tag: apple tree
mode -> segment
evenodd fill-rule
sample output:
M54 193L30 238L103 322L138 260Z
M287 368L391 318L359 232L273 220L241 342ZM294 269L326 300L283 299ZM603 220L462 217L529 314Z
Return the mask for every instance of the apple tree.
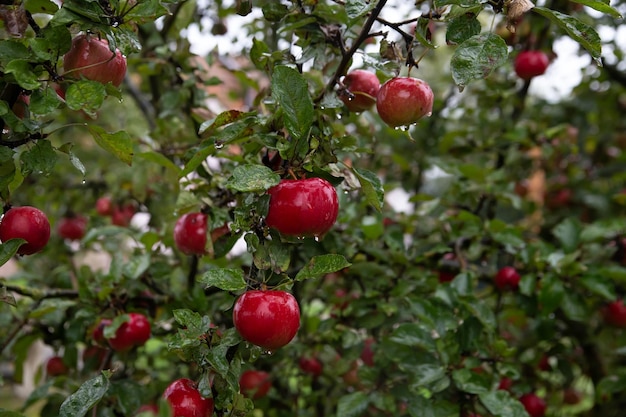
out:
M626 402L626 304L626 121L624 1L582 0L531 0L337 1L17 0L0 4L0 193L4 214L0 224L0 417L56 416L265 417L363 416L464 417L621 416ZM583 65L577 85L565 94L557 91L566 77L557 71L565 45L575 50L570 59ZM23 383L33 384L26 398L15 398L11 390ZM33 347L44 344L50 352L40 364Z

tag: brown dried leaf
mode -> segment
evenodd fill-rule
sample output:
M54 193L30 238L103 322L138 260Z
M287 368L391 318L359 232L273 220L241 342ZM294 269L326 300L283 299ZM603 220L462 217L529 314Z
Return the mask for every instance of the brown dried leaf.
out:
M29 24L26 11L23 7L5 6L4 5L0 7L0 17L5 23L5 28L10 35L17 38L22 38Z
M535 6L530 0L510 0L507 5L507 23L506 27L511 33L515 33L516 27L519 22L524 14Z

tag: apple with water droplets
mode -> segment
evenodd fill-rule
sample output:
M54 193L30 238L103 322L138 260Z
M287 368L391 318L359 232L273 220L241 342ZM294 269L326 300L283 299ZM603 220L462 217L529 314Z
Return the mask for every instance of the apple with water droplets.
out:
M20 238L26 241L18 248L17 253L21 255L30 255L39 252L45 247L49 240L50 236L50 224L45 213L34 207L28 206L12 207L5 213L0 222L0 240L4 243L11 239Z
M278 290L251 290L242 294L235 303L233 311L233 321L235 327L244 340L270 351L286 346L295 336L300 326L300 309L296 300L290 293Z
M340 91L339 97L350 111L357 112L361 112L370 108L375 104L377 94L380 88L380 82L375 73L363 70L354 70L345 76L342 82L346 91Z
M204 398L198 390L196 383L189 379L185 378L181 378L172 382L165 390L162 397L168 402L171 408L171 415L177 417L208 417L212 416L214 407L214 402L213 398Z
M377 95L376 106L379 115L386 124L392 127L408 126L415 123L425 116L430 116L432 112L434 97L434 93L428 84L424 81L416 78L408 77L396 77L389 80L382 85Z
M338 199L336 190L329 182L321 178L314 177L305 179L284 179L277 185L267 190L270 197L268 212L265 221L268 226L277 230L284 235L298 237L322 237L331 229L335 222L338 214Z
M92 35L81 34L73 38L71 48L64 56L63 65L66 77L73 78L83 78L105 84L111 82L114 86L119 87L123 81L126 73L127 65L126 59L119 50L112 51L107 41Z

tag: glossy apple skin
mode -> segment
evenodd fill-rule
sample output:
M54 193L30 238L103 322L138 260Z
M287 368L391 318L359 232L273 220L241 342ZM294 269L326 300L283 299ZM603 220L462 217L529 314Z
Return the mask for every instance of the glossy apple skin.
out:
M147 318L143 314L137 313L128 313L129 320L121 325L117 330L114 336L108 340L109 344L114 351L128 351L134 347L144 345L151 335L151 326Z
M521 79L528 80L534 77L544 74L550 62L548 57L544 52L535 50L533 51L523 51L518 54L514 62L514 69L516 73Z
M63 61L64 70L66 75L72 78L83 78L105 84L111 82L114 86L119 87L123 81L127 67L126 58L124 58L119 50L114 53L110 50L107 42L94 36L89 36L82 34L75 37L72 41L71 49L65 55Z
M253 399L258 399L267 395L272 386L270 376L267 372L255 370L246 370L241 375L239 380L240 390L246 397Z
M13 207L5 213L0 223L0 241L5 242L14 238L21 238L27 241L19 247L17 253L21 255L30 255L39 252L45 247L49 240L50 236L50 224L46 215L39 209L29 206Z
M55 356L50 358L46 364L46 372L48 376L52 377L61 375L65 375L69 373L69 368L64 363L62 358L58 356Z
M79 240L83 238L86 232L87 228L87 218L83 216L75 216L73 217L64 217L60 219L57 228L58 233L62 238L70 240Z
M519 399L530 416L531 417L544 417L546 410L546 404L544 400L533 393L528 393L523 395Z
M506 289L517 290L519 287L519 282L521 277L514 267L507 266L500 269L497 273L494 279L494 283L496 287L500 290L508 290Z
M270 201L266 221L268 226L287 236L304 237L323 236L331 229L335 222L338 214L338 199L336 189L327 181L320 178L309 178L300 180L283 179L279 184L269 189Z
M172 412L172 416L177 417L208 417L212 416L214 407L214 402L212 398L204 398L197 389L196 384L191 380L186 378L182 378L172 382L165 390L163 396L171 406Z
M300 369L304 372L312 375L315 377L319 377L323 372L323 366L321 362L315 357L301 357L299 360L299 365Z
M157 405L153 404L146 404L142 406L137 410L136 414L145 413L150 413L154 415L155 416L157 416L159 412Z
M617 300L608 304L603 310L603 314L605 322L612 326L622 328L626 328L626 306L622 300Z
M252 290L246 292L239 297L235 303L233 311L233 319L235 327L242 337L249 342L270 351L280 348L288 344L294 337L299 329L300 321L300 310L296 300L291 294L283 291L269 290Z
M363 70L355 70L344 76L343 83L346 88L354 97L351 98L349 94L341 94L340 98L349 110L355 112L361 112L369 109L375 104L377 94L380 88L380 82L375 73Z
M410 77L397 77L389 80L382 85L377 95L376 106L379 115L384 122L391 127L408 126L415 123L425 116L430 116L432 112L434 97L433 92L428 84L422 80Z
M208 215L203 213L188 213L181 216L177 221L175 225L173 234L175 243L179 250L188 255L203 255L207 253L206 245L207 243L207 231Z

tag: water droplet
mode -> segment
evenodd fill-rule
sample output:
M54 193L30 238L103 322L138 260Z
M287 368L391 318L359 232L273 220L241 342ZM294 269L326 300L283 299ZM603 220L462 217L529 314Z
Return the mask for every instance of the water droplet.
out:
M86 180L84 178L82 181L83 186L84 185L86 184Z
M344 190L343 193L347 195L349 192L348 190Z
M306 238L303 236L297 236L297 239L299 240L303 240Z
M314 238L315 241L318 242L320 241L320 236L315 235Z
M342 115L341 114L337 114L337 118L340 119L342 119Z
M214 145L217 150L218 148L218 150L223 148L224 147L224 143L219 141L215 142L215 145Z
M274 352L268 350L263 352L263 353L267 355L272 355L273 353Z
M325 110L325 106L320 106L321 111L322 110Z
M432 116L432 112L429 112L424 115L427 117L431 117Z

